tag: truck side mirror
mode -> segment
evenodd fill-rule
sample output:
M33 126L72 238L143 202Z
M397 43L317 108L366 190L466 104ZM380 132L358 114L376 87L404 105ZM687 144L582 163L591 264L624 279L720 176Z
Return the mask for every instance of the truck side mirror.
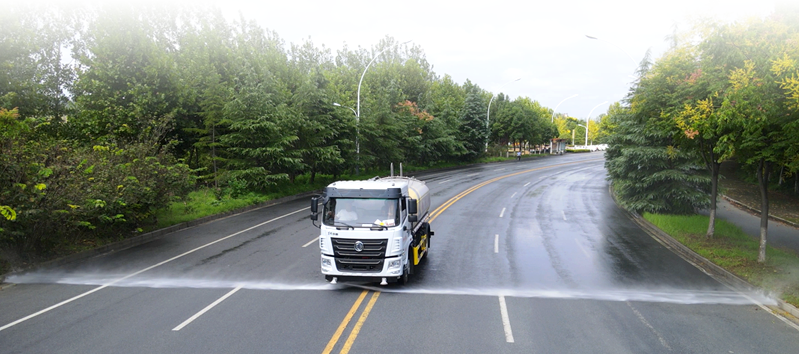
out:
M415 199L409 199L408 202L408 213L411 215L413 215L417 214L417 200Z
M315 196L311 198L311 204L310 209L312 214L316 214L318 211L318 202L319 198L316 196Z

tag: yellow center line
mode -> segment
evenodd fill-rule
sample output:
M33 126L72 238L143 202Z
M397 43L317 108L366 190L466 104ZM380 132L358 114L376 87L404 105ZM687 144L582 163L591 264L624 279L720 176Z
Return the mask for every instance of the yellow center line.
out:
M444 211L456 202L472 192L486 185L502 179L534 171L555 167L601 160L603 159L592 159L587 160L558 164L531 169L493 178L473 186L459 193L431 212L429 222L430 223L440 215ZM367 318L376 301L379 296L380 292L374 292L363 312L359 318L347 339L340 352L342 354L348 353L352 346L363 324ZM331 352L338 341L342 333L349 323L352 317L359 307L369 290L364 290L360 295L330 340L322 353L327 354Z
M453 204L472 192L486 185L497 181L506 178L530 172L549 168L594 161L599 161L603 159L590 159L592 160L587 160L565 163L546 166L522 171L493 178L471 187L468 189L460 193L443 204L432 212L429 222L431 222L437 218L440 214Z
M348 338L340 352L340 354L347 354L350 350L363 324L368 316L376 301L380 294L380 292L374 292L370 300L359 319L352 330Z
M322 353L325 354L329 354L337 342L342 333L349 323L354 314L357 310L368 292L368 290L363 290L351 308L327 345Z

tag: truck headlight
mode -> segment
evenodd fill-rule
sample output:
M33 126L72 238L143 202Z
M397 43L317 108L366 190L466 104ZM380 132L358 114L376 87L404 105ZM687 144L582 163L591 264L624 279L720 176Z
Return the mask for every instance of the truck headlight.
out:
M388 267L389 269L393 269L400 268L402 264L401 259L396 259L389 261Z
M322 258L321 263L321 267L325 269L328 269L332 267L332 263L330 259L324 258Z

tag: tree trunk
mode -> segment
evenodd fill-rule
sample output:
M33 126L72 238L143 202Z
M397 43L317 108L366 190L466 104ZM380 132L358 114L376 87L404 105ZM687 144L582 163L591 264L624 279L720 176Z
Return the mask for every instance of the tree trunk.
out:
M769 207L767 190L768 182L768 173L769 163L762 158L758 164L757 175L761 197L761 211L760 234L760 243L758 257L758 262L763 264L766 260L766 250L768 226L768 217Z
M782 165L780 169L778 184L779 186L783 186L782 185L784 181L784 177L783 179L784 173L785 165Z
M216 124L212 125L212 160L213 164L214 180L214 187L218 189L220 187L218 186L217 169L215 151L215 125Z
M711 200L709 222L708 229L706 234L706 238L713 238L715 230L715 222L717 206L718 188L718 179L719 177L720 163L713 161L710 162L711 172Z
M309 184L313 184L315 180L316 171L312 169L309 181Z

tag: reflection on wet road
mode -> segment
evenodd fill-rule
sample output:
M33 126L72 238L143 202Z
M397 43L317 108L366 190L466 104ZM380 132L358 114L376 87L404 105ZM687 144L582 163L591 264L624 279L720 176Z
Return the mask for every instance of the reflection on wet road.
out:
M448 205L434 220L430 251L407 286L366 284L327 284L319 272L318 230L308 220L307 199L266 208L201 225L128 250L106 254L71 265L12 277L18 285L0 292L0 325L15 324L0 330L0 352L347 352L360 353L406 351L451 353L480 352L668 353L681 352L787 353L799 351L797 329L779 321L751 302L774 303L762 294L743 294L730 290L657 243L616 206L609 193L602 155L596 153L567 155L512 163L478 165L419 176L431 187L433 207Z

